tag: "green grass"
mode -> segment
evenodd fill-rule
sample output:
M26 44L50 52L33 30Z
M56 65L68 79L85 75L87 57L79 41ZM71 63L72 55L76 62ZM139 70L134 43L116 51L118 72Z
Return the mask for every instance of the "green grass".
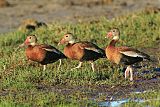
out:
M77 40L86 41L90 41L96 43L100 47L106 47L110 40L104 38L106 34L110 28L115 27L119 28L121 32L121 40L117 45L125 45L140 49L148 48L152 48L158 45L158 42L160 38L160 13L150 13L140 12L109 20L100 17L99 21L93 22L73 24L66 24L54 23L50 24L47 28L43 27L37 29L33 32L25 32L17 31L4 34L0 34L0 58L1 56L0 63L0 106L5 106L9 107L16 106L26 106L24 107L33 106L56 106L60 107L83 106L98 106L96 102L102 100L105 96L95 101L88 100L91 96L92 92L96 89L89 86L108 85L108 86L125 85L130 84L130 81L125 81L123 76L122 67L113 66L107 59L100 59L95 62L96 66L96 72L92 72L91 68L89 63L84 63L82 68L75 70L71 71L70 69L78 65L78 61L69 60L69 59L63 61L60 71L57 71L58 62L48 65L46 71L42 71L42 66L36 63L31 63L27 62L24 53L24 49L17 50L18 45L22 43L25 39L28 34L36 34L38 38L39 43L43 43L50 44L54 46L62 51L64 46L57 46L57 44L64 34L68 32L72 32L77 38ZM64 93L63 89L73 88L74 87L82 87L87 90L74 90L68 93ZM160 53L149 52L152 56L154 55L160 58ZM152 76L148 76L144 75L145 78L152 78ZM146 69L152 68L150 64ZM149 102L148 104L154 105L153 102ZM160 105L160 103L155 102L156 105ZM160 67L160 64L156 65Z

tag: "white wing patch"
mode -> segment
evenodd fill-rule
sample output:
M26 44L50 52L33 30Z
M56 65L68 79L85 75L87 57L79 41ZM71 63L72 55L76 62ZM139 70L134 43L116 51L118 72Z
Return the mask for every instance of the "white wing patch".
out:
M58 54L60 54L60 52L58 52L58 51L54 49L42 48L43 49L50 52L54 52Z
M139 57L143 58L144 57L141 53L137 53L133 51L129 51L121 52L121 51L119 52L127 56L134 57Z
M85 47L84 49L93 51L99 53L100 53L99 50L98 50L94 48Z

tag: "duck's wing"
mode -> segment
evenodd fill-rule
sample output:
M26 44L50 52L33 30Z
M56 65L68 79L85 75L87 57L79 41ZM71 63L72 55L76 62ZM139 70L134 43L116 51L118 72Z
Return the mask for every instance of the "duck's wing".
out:
M50 45L42 44L38 46L42 47L41 48L49 52L53 52L57 54L63 54L63 53L54 47Z
M82 49L89 50L100 54L104 54L105 56L105 51L104 50L100 48L96 45L90 42L79 42L79 47Z
M150 56L138 50L128 47L117 47L118 51L122 54L129 57L140 57L141 58L150 60Z

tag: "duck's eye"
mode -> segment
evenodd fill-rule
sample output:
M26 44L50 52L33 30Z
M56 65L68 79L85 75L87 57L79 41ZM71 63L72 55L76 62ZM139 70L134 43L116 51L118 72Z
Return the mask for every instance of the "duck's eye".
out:
M68 35L65 36L68 37Z
M115 30L111 31L114 32L115 32Z
M28 38L31 39L31 37Z

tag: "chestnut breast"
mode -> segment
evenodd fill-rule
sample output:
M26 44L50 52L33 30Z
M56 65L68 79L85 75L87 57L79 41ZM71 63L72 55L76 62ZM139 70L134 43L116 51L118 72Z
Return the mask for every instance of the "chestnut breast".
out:
M33 61L40 62L41 62L45 59L46 51L41 48L40 46L36 45L34 46L28 46L28 48L26 50L26 54L27 58Z
M72 44L68 44L64 49L64 52L65 56L66 56L71 59L78 60L79 60L83 57L84 53L84 49L80 48L80 43L76 43Z
M119 64L122 57L122 56L121 52L120 54L117 48L113 46L108 46L105 51L106 51L106 55L108 59L114 63Z

